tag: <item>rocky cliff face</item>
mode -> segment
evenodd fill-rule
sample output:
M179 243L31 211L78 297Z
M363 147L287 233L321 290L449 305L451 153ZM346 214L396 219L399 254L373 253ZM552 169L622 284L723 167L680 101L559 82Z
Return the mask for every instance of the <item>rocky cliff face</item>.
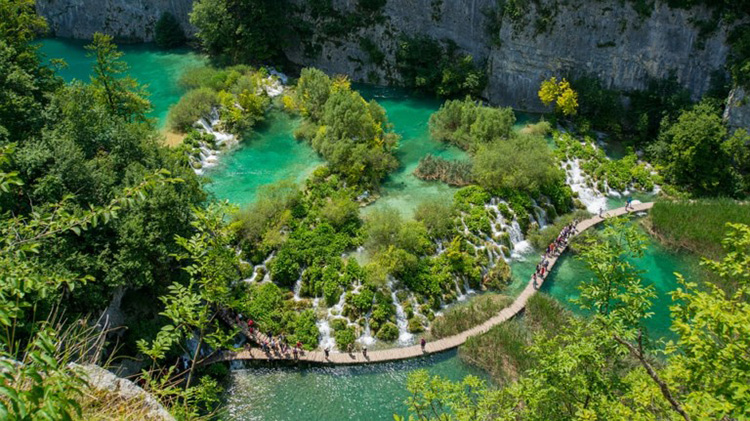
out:
M438 40L449 39L488 68L489 81L484 97L494 103L532 111L543 110L536 94L540 82L551 75L570 76L596 75L606 87L629 90L645 87L650 78L664 78L672 73L697 98L708 89L712 72L723 67L729 49L725 44L726 30L721 28L703 40L692 22L708 16L710 12L699 7L688 10L671 9L659 0L648 18L638 14L629 3L618 0L585 1L542 0L530 3L522 17L497 16L497 0L388 0L382 11L383 21L344 35L327 38L317 35L318 49L314 55L303 47L308 35L295 37L293 33L286 52L291 61L298 64L318 67L330 73L346 74L356 81L387 82L399 79L395 68L395 54L401 34L422 35ZM153 25L163 11L170 11L189 29L188 15L193 0L37 0L38 11L47 18L53 31L58 35L86 38L96 31L104 31L123 38L149 40L153 38ZM372 63L362 47L362 38L372 41L386 57L383 63ZM334 8L344 14L356 11L358 0L333 0ZM293 4L304 5L308 0L290 0Z
M737 87L731 91L727 100L727 105L725 109L724 118L731 130L743 128L750 132L750 95L741 87Z
M164 12L168 12L174 15L188 34L194 33L194 29L189 23L189 14L192 9L192 0L35 0L38 13L46 18L50 29L54 35L67 38L90 39L95 32L101 32L109 34L122 41L140 42L153 40L155 24Z

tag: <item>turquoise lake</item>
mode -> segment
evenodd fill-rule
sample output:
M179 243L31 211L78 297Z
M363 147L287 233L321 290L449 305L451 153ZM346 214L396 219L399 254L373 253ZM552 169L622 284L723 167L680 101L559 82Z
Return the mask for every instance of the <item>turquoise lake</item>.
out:
M405 414L407 394L405 383L407 373L421 368L457 381L470 373L484 377L483 373L465 364L452 351L417 360L360 367L329 367L287 368L259 367L233 371L226 398L229 420L278 421L349 420L356 421L391 420L394 413ZM220 165L207 173L213 181L209 188L217 198L243 205L252 203L259 186L281 180L303 181L322 161L308 145L294 140L292 134L297 120L282 113L271 113L265 124L259 128L236 149L222 156ZM451 159L466 158L465 152L430 139L428 127L429 116L441 105L437 100L408 93L404 90L357 85L365 98L377 100L387 111L394 130L403 137L397 154L402 166L385 181L381 200L363 212L390 205L409 217L422 200L433 198L450 201L455 190L442 184L422 181L411 175L420 158L428 153ZM148 85L154 107L152 115L162 127L168 110L184 92L176 82L185 69L205 63L205 57L187 50L163 51L150 46L122 46L132 76ZM694 267L693 259L670 252L652 240L644 257L635 262L647 282L655 285L658 295L653 318L647 323L653 337L669 337L669 292L676 288L675 271L691 274ZM83 48L84 43L57 39L41 40L41 52L49 58L63 58L69 66L59 72L68 82L75 79L88 81L92 62ZM591 278L580 261L566 255L561 260L542 290L574 309L569 299L577 297L577 285ZM531 253L525 261L513 262L514 288L521 288L534 270L538 255ZM520 114L517 126L536 121L538 117ZM610 200L610 207L621 206L618 200Z

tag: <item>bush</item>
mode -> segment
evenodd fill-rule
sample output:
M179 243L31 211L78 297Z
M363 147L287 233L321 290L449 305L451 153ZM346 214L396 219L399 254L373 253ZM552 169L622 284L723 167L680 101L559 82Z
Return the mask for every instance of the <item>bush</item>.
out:
M398 338L399 334L399 329L395 324L390 322L386 322L378 331L376 335L378 339L383 341L390 342L394 341Z
M208 117L214 107L219 106L218 98L215 92L207 88L199 88L190 91L181 98L179 102L170 108L167 119L170 130L177 132L184 133L188 132L199 119Z
M453 229L452 214L452 208L451 204L439 199L432 199L420 203L415 211L414 218L425 226L429 235L435 239L440 239L447 238L451 233Z
M490 191L495 191L506 189L529 192L534 192L546 185L553 184L560 179L564 179L564 174L557 166L556 162L543 137L519 135L503 141L497 141L480 147L477 151L474 162L474 174L477 181L481 186Z
M448 100L430 118L429 124L431 136L437 140L451 143L464 150L475 151L482 145L493 141L510 137L515 120L515 115L510 107L503 108L485 107L478 104L467 96L464 100Z
M156 23L155 28L155 36L154 40L157 45L162 48L174 48L183 45L186 39L183 29L175 17L170 12L164 12Z
M348 327L343 329L339 329L334 332L334 336L337 346L341 350L345 350L350 345L354 344L356 338L355 331L354 327Z
M417 333L425 331L420 318L416 316L413 317L411 317L408 321L408 331L412 333Z

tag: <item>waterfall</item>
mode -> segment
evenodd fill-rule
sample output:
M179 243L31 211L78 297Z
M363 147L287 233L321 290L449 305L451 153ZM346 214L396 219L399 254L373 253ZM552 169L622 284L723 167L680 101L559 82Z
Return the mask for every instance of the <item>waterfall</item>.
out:
M254 267L253 273L250 278L244 280L244 282L251 283L255 282L261 269L265 270L264 271L264 276L260 283L270 282L270 275L267 266L268 262L275 256L273 251L261 264Z
M541 207L538 204L535 200L532 200L533 204L534 213L535 219L537 223L540 230L545 228L547 225L547 212Z
M327 319L321 319L316 323L319 333L319 348L323 349L327 348L334 349L336 345L335 340L331 335L331 328L329 323Z
M376 340L372 335L370 325L370 320L372 312L370 310L365 317L365 323L364 330L361 336L356 341L365 346L370 346L374 344Z
M462 301L466 300L467 296L467 295L464 294L459 285L458 281L454 276L453 280L456 288L457 294L457 298L456 296L457 301Z
M595 189L586 185L586 178L580 167L580 162L577 158L563 162L563 166L566 172L566 182L574 192L578 193L579 199L586 207L587 211L593 214L598 213L602 208L606 210L607 202L606 197Z
M408 345L412 343L413 339L413 335L408 330L408 321L406 317L406 314L398 298L394 288L394 282L392 278L387 284L391 292L391 296L396 309L396 322L399 332L398 343L401 345Z
M298 302L302 300L300 296L300 294L302 286L302 275L301 273L298 279L295 284L293 291L294 291L294 294L293 298L295 302Z

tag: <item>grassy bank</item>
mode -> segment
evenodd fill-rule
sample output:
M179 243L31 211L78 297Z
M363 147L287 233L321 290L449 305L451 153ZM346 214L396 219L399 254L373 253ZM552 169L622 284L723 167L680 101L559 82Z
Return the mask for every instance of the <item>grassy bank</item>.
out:
M507 296L493 293L487 293L472 297L469 301L459 304L448 309L443 315L434 319L429 336L433 339L438 339L460 333L484 322L512 303L513 299Z
M737 223L750 224L750 205L727 199L713 199L707 200L676 202L657 202L654 206L646 223L648 228L666 244L671 246L688 250L698 255L713 258L718 258L723 254L721 242L725 235L727 223Z
M536 294L529 299L523 318L514 319L490 329L486 334L469 338L465 344L459 348L459 356L463 361L479 367L488 372L497 384L502 384L517 379L519 375L532 366L534 362L527 350L536 334L554 334L565 324L570 315L555 299L545 294Z

